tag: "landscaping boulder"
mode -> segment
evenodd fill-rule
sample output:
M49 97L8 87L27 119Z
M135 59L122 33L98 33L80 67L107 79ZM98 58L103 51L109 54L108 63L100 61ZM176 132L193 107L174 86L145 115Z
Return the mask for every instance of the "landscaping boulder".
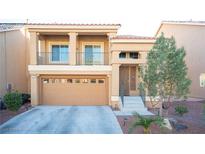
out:
M169 120L173 128L178 132L180 132L182 130L188 129L188 126L184 125L185 124L179 123L176 119L172 118L169 118Z
M176 131L179 132L179 131L188 129L188 126L187 126L183 124L177 123L175 127Z

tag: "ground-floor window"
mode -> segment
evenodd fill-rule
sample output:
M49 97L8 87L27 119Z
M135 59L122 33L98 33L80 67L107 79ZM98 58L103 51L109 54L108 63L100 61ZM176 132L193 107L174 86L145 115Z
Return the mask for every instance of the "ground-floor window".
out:
M126 58L126 53L125 52L121 52L119 55L119 58L123 59L121 58Z
M205 87L205 73L202 73L200 76L200 87Z
M130 52L129 55L130 58L133 59L138 59L139 55L138 56L138 52Z

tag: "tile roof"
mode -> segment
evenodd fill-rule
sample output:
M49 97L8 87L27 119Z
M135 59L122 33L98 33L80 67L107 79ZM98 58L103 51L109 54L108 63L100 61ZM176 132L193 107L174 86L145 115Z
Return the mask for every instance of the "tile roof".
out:
M156 38L154 37L141 36L129 35L116 35L118 36L111 38L114 39L133 39L146 40L153 40Z
M12 24L4 23L0 23L0 32L8 31L13 30L19 29L23 27L23 24Z
M166 20L162 21L162 23L166 23L175 24L188 24L201 25L205 25L205 21L195 21L191 20L183 21L177 21L169 20Z
M74 26L122 26L119 24L84 24L70 23L61 23L56 22L52 23L24 23L27 25L59 25Z
M173 24L178 25L189 25L194 26L194 25L198 26L196 25L201 26L205 26L205 21L192 21L194 20L181 21L167 20L163 20L160 25L155 35L156 38L163 24L171 24L175 25Z
M0 32L4 31L8 31L17 29L22 28L22 27L27 25L30 26L28 25L33 26L31 25L35 26L39 26L37 25L41 26L45 25L58 26L116 26L120 27L122 25L118 24L85 24L69 23L59 23L55 22L51 23L27 23L23 22L21 23L0 23Z

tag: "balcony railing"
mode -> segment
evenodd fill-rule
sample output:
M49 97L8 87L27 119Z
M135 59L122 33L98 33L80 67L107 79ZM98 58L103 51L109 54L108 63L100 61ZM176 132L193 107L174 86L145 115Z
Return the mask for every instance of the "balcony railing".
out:
M108 65L109 63L109 53L103 52L77 52L76 55L76 61L77 65Z
M65 64L69 64L69 52L64 52L56 53L52 52L54 53L50 52L37 52L38 56L37 54L37 64L40 65L55 65L62 64L60 65Z
M58 53L52 52L37 52L37 64L40 65L69 65L70 60L70 52L56 52ZM101 52L88 52L90 53L82 52L77 52L76 55L76 65L108 65L109 63L109 53Z

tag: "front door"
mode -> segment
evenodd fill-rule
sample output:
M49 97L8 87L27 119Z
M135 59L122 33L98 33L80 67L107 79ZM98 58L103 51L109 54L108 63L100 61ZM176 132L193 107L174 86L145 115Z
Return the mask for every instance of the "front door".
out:
M136 66L130 66L130 76L129 74L130 78L130 91L136 91Z
M130 65L132 66L120 66L120 78L119 82L120 87L119 92L120 95L131 96L139 95L139 93L137 89L137 85L139 80L136 74L136 68L138 67Z
M129 96L129 66L120 66L120 81L119 79L120 83L120 90L119 93L120 91L120 96L122 94L126 96Z

